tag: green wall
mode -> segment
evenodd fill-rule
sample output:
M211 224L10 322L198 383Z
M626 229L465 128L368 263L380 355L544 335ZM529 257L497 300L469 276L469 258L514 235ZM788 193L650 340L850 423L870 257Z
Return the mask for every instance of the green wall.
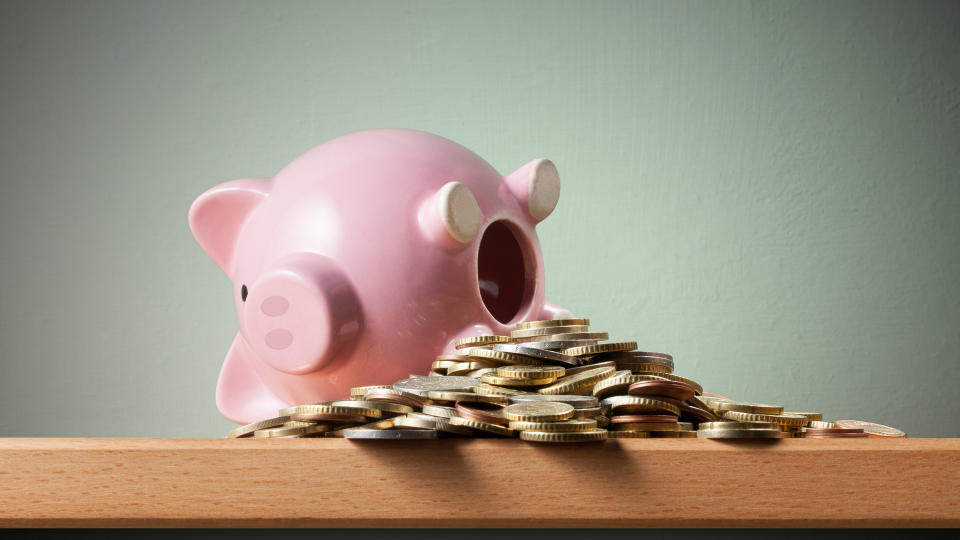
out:
M564 180L560 205L540 228L549 297L618 337L635 337L644 349L674 353L679 372L729 396L821 411L829 418L862 418L900 427L915 436L960 436L960 279L960 5L955 2L69 2L1 2L0 10L0 436L222 436L231 426L213 405L217 374L236 327L230 284L189 235L185 213L194 196L217 183L238 177L271 175L307 148L344 133L376 127L411 127L443 135L471 148L505 174L536 156L554 159Z

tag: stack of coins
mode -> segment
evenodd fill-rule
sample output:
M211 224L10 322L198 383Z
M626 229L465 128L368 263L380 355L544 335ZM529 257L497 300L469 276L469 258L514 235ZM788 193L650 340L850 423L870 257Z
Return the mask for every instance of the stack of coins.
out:
M586 442L617 438L710 438L739 439L807 437L811 438L902 437L904 433L891 427L856 421L823 422L820 413L783 411L782 406L738 401L705 392L696 381L674 374L674 358L669 354L638 351L635 341L610 341L607 332L590 331L588 318L520 322L510 336L488 335L466 337L455 342L455 351L437 356L426 375L414 374L391 385L360 386L350 389L350 399L294 406L280 410L278 416L234 429L227 437L262 438L341 437L351 439L432 439L440 437L514 437L533 442Z

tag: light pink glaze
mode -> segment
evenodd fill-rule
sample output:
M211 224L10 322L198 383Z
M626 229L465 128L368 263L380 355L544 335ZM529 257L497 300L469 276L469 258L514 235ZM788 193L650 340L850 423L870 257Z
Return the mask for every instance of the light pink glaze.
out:
M534 160L505 178L473 152L447 139L420 131L389 129L355 133L326 142L299 157L272 178L250 178L224 183L202 194L190 207L189 224L199 243L232 280L240 330L227 355L218 382L216 400L221 413L238 424L274 416L281 407L347 397L351 386L391 383L412 373L425 373L436 355L451 351L456 338L491 333L506 334L520 321L569 316L568 311L545 302L543 264L534 226L554 208L559 192L559 180L549 160Z

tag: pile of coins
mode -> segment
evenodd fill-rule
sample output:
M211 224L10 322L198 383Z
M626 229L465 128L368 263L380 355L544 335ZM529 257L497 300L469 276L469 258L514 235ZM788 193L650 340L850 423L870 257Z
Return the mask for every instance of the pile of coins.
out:
M696 381L674 374L674 360L670 354L638 351L635 341L609 341L608 333L589 331L589 320L580 318L519 323L510 336L474 336L455 341L456 353L437 356L427 375L414 375L393 384L351 388L350 399L282 408L277 417L234 429L227 437L283 438L340 437L351 439L431 439L441 437L514 437L533 442L587 442L618 438L694 438L737 439L904 437L903 431L862 421L823 422L822 414L807 412L785 412L781 406L737 401L717 394L706 393Z

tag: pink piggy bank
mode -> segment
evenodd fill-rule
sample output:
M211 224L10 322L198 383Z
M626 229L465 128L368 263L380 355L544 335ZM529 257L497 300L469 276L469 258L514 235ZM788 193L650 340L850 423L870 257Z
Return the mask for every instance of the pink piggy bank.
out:
M473 335L506 334L520 321L569 317L571 313L545 301L543 263L535 228L556 206L561 188L557 170L551 161L537 158L504 177L476 154L445 138L414 130L388 129L359 132L336 138L301 155L272 178L246 178L221 184L200 195L189 209L189 226L200 245L232 280L239 330L225 358L216 389L217 408L229 419L244 424L277 415L278 408L346 397L353 386L391 383L412 373L425 373L436 355L454 350L454 340Z

